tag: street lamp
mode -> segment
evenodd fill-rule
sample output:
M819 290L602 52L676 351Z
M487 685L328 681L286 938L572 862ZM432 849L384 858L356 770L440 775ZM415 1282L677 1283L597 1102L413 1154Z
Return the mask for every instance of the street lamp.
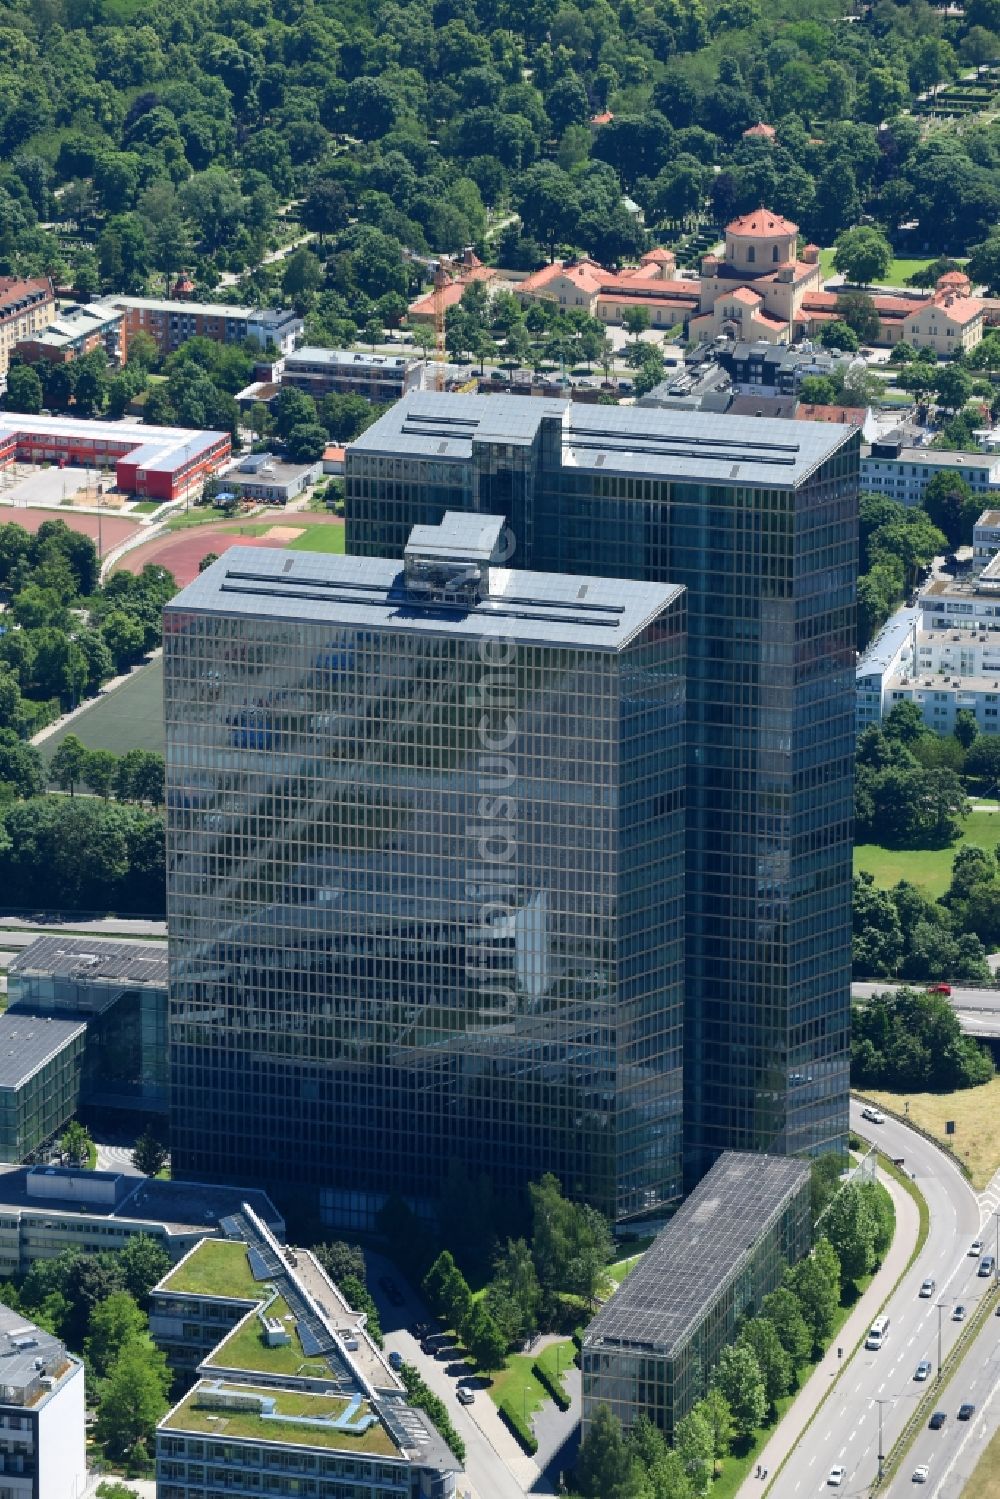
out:
M938 1313L937 1363L936 1378L934 1383L940 1383L941 1377L942 1351L942 1313L947 1304L939 1301L936 1305Z
M881 1483L884 1469L883 1428L882 1407L893 1402L886 1398L875 1400L878 1410L879 1435L878 1440L878 1469L877 1482Z

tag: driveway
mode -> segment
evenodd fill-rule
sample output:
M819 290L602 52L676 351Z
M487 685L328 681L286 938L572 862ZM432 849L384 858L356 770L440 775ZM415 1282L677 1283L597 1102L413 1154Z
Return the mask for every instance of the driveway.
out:
M536 1463L524 1453L501 1421L487 1392L479 1390L472 1406L461 1406L455 1397L461 1365L448 1365L422 1353L419 1343L407 1329L417 1322L435 1322L430 1311L389 1260L379 1254L365 1250L369 1289L378 1307L387 1351L399 1352L406 1362L416 1368L428 1387L443 1400L454 1426L466 1445L466 1483L459 1482L459 1494L470 1493L474 1499L521 1499L529 1492L553 1492L540 1477ZM404 1296L404 1305L393 1308L379 1282L381 1276L392 1280Z

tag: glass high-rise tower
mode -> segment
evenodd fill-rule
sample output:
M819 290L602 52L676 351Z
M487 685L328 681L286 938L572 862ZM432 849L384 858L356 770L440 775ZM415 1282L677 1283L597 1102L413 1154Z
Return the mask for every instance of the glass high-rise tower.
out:
M673 585L515 571L502 564L511 545L497 517L453 514L404 538L402 562L234 547L167 605L164 627L173 1161L179 1172L259 1181L316 1194L340 1222L366 1227L385 1192L431 1198L453 1162L513 1190L551 1169L569 1190L620 1218L656 1214L681 1194L685 716L685 590Z
M854 635L859 432L842 426L492 396L421 395L404 398L349 447L346 474L348 551L371 556L396 555L413 523L438 521L445 508L504 514L517 540L520 567L684 584L688 603L688 709L685 1010L685 1155L692 1184L725 1148L795 1154L845 1148L848 1123Z

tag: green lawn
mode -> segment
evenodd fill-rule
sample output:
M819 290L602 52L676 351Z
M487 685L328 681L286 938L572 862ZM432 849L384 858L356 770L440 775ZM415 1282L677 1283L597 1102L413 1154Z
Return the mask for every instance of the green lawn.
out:
M172 531L194 527L231 518L227 512L212 504L200 506L192 504L191 508L171 517L167 522L167 529Z
M206 1295L227 1296L250 1300L263 1298L267 1293L265 1284L254 1279L250 1269L245 1245L241 1242L206 1239L167 1278L163 1288L173 1291Z
M934 257L912 258L893 258L886 276L880 284L901 287L907 286L909 277L929 265ZM820 251L820 262L825 279L836 273L833 261L835 252L833 246Z
M505 1368L493 1375L489 1391L490 1397L498 1407L504 1402L523 1416L529 1428L533 1414L550 1398L547 1392L534 1376L531 1368L534 1358L532 1354L513 1354L508 1357Z
M331 1373L325 1359L306 1360L293 1317L283 1298L276 1296L267 1309L267 1317L280 1319L290 1334L290 1343L271 1347L264 1342L259 1315L252 1313L213 1351L205 1363L221 1368L237 1369L274 1375L298 1375L328 1378Z
M965 821L962 838L956 844L944 849L926 850L903 850L887 849L877 845L857 845L854 851L855 872L865 871L871 873L879 886L888 888L905 879L936 899L948 888L953 860L963 841L992 849L1000 842L1000 812L973 811Z
M275 526L286 526L290 529L302 529L302 534L290 542L278 542L274 544L288 549L343 554L345 544L345 532L343 524L311 521L307 513L298 512L284 517L277 513L273 519L263 522L259 521L225 528L227 532L235 535L259 537L264 536Z
M398 1456L399 1449L381 1423L377 1422L362 1431L319 1425L297 1425L292 1418L304 1417L312 1421L333 1421L342 1415L349 1403L345 1398L331 1394L305 1393L262 1389L254 1392L275 1400L275 1415L289 1417L287 1422L263 1419L259 1413L248 1410L222 1410L199 1399L204 1386L195 1387L170 1417L167 1424L175 1429L321 1447L332 1450L365 1453L390 1457ZM359 1409L358 1418L374 1413L365 1401ZM249 1387L232 1386L240 1394Z
M164 753L164 735L162 697L163 659L158 659L135 673L115 691L96 699L84 712L44 741L39 747L46 762L67 734L75 734L88 749L108 749L119 755L134 747Z
M575 1348L571 1338L547 1346L538 1357L537 1362L554 1382L567 1394L564 1377L573 1364Z
M143 500L132 505L130 513L151 514L160 509L164 502L160 500Z

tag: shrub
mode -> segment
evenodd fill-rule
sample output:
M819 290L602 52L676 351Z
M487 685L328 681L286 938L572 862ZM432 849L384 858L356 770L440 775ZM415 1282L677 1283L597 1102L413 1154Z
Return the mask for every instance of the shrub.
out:
M548 1371L538 1360L532 1364L532 1373L539 1383L546 1391L552 1399L560 1411L565 1411L570 1408L571 1400L558 1382L550 1375Z
M534 1455L538 1448L538 1443L530 1426L525 1424L520 1410L514 1405L510 1404L506 1401L501 1401L498 1407L500 1418L512 1433L519 1444L528 1455Z

